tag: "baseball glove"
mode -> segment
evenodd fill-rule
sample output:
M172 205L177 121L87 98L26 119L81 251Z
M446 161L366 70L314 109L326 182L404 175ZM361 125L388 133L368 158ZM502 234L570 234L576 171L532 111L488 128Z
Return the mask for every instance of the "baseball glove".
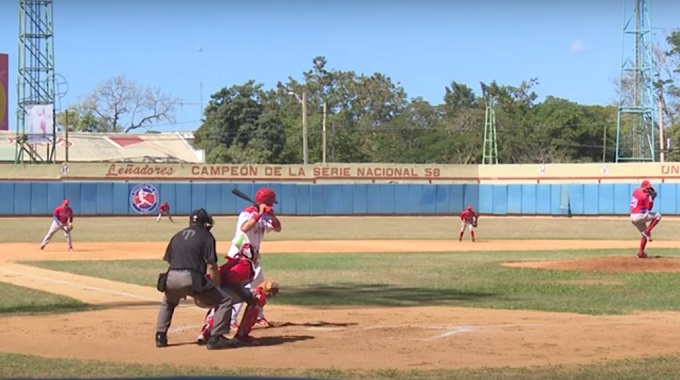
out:
M69 232L73 230L73 225L71 224L69 224L65 226L64 227L67 232Z
M279 285L277 282L273 281L267 280L261 286L263 293L267 299L268 298L273 297L277 295L279 291Z
M478 220L475 218L473 221L472 225L475 229L478 225Z
M651 196L652 199L655 199L657 197L657 193L655 189L651 187L647 189L647 193Z

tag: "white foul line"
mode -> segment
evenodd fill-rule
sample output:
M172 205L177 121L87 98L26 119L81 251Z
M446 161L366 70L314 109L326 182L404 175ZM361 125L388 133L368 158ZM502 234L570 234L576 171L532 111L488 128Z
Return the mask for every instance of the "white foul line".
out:
M49 277L33 275L21 272L11 271L0 269L0 273L9 273L21 276L43 280L50 282L57 283L74 286L83 289L90 290L98 292L127 297L144 300L151 301L158 301L158 299L153 299L146 297L127 292L123 292L110 290L97 287L83 285L71 281L65 280L61 280Z

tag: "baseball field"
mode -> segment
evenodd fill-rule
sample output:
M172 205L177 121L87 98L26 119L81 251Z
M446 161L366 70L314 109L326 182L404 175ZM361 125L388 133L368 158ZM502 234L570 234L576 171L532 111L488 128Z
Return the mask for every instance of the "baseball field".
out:
M264 277L280 282L281 292L266 308L266 316L276 326L252 332L264 345L213 352L193 344L205 314L189 300L177 309L169 335L170 347L157 350L154 345L155 320L161 296L154 287L157 274L166 268L161 259L168 238L187 223L183 216L157 223L154 217L106 218L76 218L73 234L75 252L67 252L63 236L57 235L43 252L38 247L51 218L3 218L0 226L0 377L125 377L187 375L289 376L346 379L453 379L457 378L562 379L669 379L680 373L680 286L679 219L663 218L646 250L658 259L636 259L639 236L626 218L502 218L482 217L474 244L467 233L463 242L458 242L459 219L450 217L282 217L283 232L268 235L262 247ZM220 252L225 253L235 226L235 218L218 218L214 230Z

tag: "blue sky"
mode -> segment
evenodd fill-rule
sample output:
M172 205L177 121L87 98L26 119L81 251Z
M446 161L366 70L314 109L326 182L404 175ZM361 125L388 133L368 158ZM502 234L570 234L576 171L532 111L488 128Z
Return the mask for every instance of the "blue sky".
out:
M199 126L199 81L203 82L203 100L206 104L210 94L221 88L254 79L270 87L290 76L302 80L302 72L310 69L313 56L325 55L330 68L368 74L382 72L404 87L410 98L420 96L433 103L442 103L445 87L455 80L469 85L478 93L480 81L514 85L535 76L539 81L536 91L540 96L553 95L585 104L608 104L615 98L611 79L618 77L622 54L623 0L576 0L572 1L430 0L364 0L252 0L248 1L216 0L125 0L111 1L89 0L54 0L54 32L56 72L68 81L68 92L60 101L62 108L78 100L102 81L122 73L144 85L157 85L183 99L187 104L177 110L177 124L157 126L156 130L193 130ZM1 0L0 5L0 52L10 53L10 129L15 129L16 99L16 57L18 46L18 0ZM680 0L652 0L652 25L657 35L680 27Z

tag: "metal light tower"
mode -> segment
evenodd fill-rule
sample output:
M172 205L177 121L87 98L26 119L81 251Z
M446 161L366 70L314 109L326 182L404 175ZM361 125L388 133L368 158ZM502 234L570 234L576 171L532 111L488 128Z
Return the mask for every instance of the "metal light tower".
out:
M498 155L497 142L495 109L496 103L496 99L492 97L487 98L485 122L483 150L483 158L482 160L483 164L498 164Z
M624 0L624 22L622 56L622 62L619 86L619 99L617 119L616 148L616 162L623 161L655 161L655 107L653 61L652 46L653 48L650 8L650 0ZM626 3L632 3L634 7L633 14L626 20ZM626 44L627 40L631 40L634 44L632 57L626 55L631 53Z
M52 0L19 0L19 37L17 97L18 101L17 114L17 141L15 163L24 163L26 153L32 162L53 162L55 157L56 132L55 111L55 84ZM46 143L47 149L44 160L36 149L37 142Z

